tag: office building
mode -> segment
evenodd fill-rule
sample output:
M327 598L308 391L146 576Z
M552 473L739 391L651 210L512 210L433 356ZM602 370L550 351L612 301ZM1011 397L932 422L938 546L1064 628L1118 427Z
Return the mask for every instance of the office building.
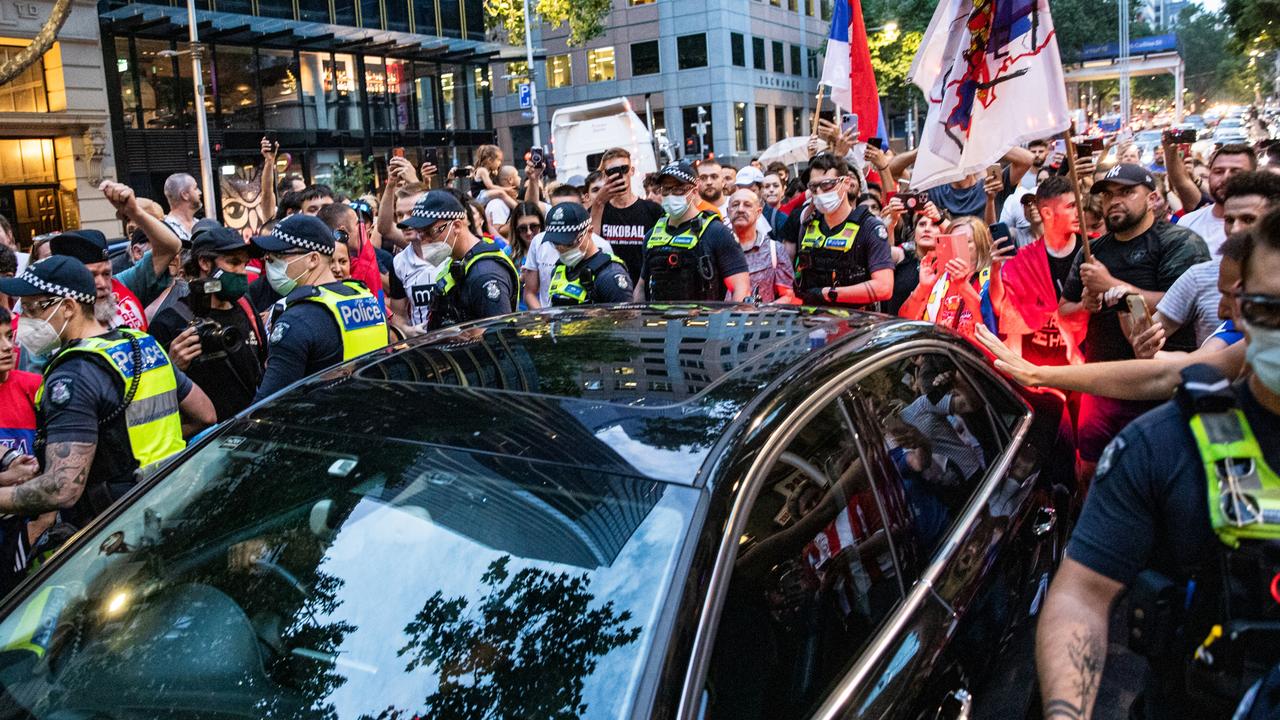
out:
M549 122L556 109L624 96L651 130L668 137L674 156L710 151L739 165L780 139L808 133L831 10L831 0L614 0L604 34L580 47L568 46L568 28L534 30L533 42L547 57L534 61L543 141L549 145ZM521 156L532 143L532 127L528 112L519 107L518 89L528 74L527 63L521 60L495 66L494 119L500 144L509 155ZM699 107L704 111L705 130L699 134Z

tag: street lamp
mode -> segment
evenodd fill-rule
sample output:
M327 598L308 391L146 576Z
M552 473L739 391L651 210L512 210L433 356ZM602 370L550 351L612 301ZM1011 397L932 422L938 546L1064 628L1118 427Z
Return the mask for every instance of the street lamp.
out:
M212 168L209 147L209 135L205 105L205 90L202 71L202 56L204 47L199 41L194 0L187 0L190 49L181 51L165 50L157 53L158 57L177 57L187 55L191 56L192 75L196 117L198 150L201 168L201 177L202 191L207 217L215 217L218 213L213 206L215 199Z

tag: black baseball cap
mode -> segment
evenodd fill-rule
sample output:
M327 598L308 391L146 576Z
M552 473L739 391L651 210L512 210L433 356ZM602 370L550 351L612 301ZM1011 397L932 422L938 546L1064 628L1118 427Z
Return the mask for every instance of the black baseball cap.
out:
M324 255L333 255L335 247L335 232L316 216L298 213L289 216L277 223L270 234L253 238L253 244L265 252L286 254L295 253L318 252Z
M556 245L569 245L574 243L591 224L590 214L581 204L569 201L560 203L551 208L548 214L544 239Z
M438 189L427 192L414 206L409 216L399 223L397 227L421 230L441 221L449 221L467 218L467 213L457 198L450 192Z
M1090 190L1091 194L1099 193L1107 186L1115 185L1127 187L1137 185L1144 185L1153 191L1156 187L1155 181L1151 173L1141 166L1136 164L1128 163L1114 166L1102 178L1095 181Z
M55 255L27 266L20 276L9 278L0 278L0 293L18 297L49 295L69 298L85 304L95 303L96 293L93 275L83 262L70 255Z
M90 229L81 229L59 233L52 237L49 242L52 255L72 257L86 265L110 260L106 236L101 231Z
M257 245L245 243L240 233L229 228L219 226L201 231L192 237L192 252L210 251L217 254L227 254L241 250L247 250L252 258L262 256L262 251Z
M683 161L676 161L664 166L659 172L659 181L663 178L672 178L679 181L683 184L695 184L697 181L697 174L692 165Z

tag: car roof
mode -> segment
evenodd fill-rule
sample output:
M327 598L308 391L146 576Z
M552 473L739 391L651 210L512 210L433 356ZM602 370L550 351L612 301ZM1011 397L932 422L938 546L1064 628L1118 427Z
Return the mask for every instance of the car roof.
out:
M393 346L309 378L247 411L245 420L311 427L317 432L395 439L575 466L694 485L715 443L748 407L770 393L787 376L868 330L905 321L871 313L824 312L788 307L706 304L702 305L623 305L578 309L555 309L510 315L440 331Z

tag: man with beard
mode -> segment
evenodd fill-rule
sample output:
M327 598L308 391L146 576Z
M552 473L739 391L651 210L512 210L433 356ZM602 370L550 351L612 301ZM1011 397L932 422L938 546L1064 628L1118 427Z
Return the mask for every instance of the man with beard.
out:
M1239 173L1257 170L1257 156L1248 145L1232 144L1219 147L1209 159L1208 193L1212 203L1201 206L1200 188L1187 173L1185 163L1178 162L1168 163L1168 180L1186 207L1197 209L1187 213L1178 221L1178 225L1187 228L1201 236L1208 246L1211 254L1216 255L1219 248L1226 238L1224 221L1225 207L1225 190L1228 179ZM1165 146L1166 154L1176 151L1173 146Z
M1024 174L1019 184L1027 190L1034 191L1037 185L1036 177L1048 158L1050 147L1048 141L1043 139L1037 139L1028 143L1027 148L1032 153L1032 162L1030 170Z
M193 227L196 221L196 213L202 209L202 193L196 181L191 175L184 173L175 173L166 179L163 190L170 207L170 213L164 217L164 222L182 242L189 242Z
M698 161L697 166L697 179L698 201L696 207L699 212L711 212L723 219L725 210L721 207L724 195L722 168L714 158Z
M74 257L87 266L93 275L97 297L94 309L95 319L109 328L125 326L144 331L148 329L144 311L172 282L170 265L181 249L180 239L168 226L141 208L131 187L106 180L99 188L112 204L121 218L136 225L149 238L151 248L134 264L113 277L105 234L96 230L84 229L65 232L51 238L49 242L52 254Z
M1121 313L1127 313L1126 295L1137 293L1149 308L1154 309L1174 282L1193 264L1210 259L1195 234L1185 228L1157 222L1150 208L1157 184L1151 174L1137 164L1122 164L1113 168L1092 186L1091 193L1101 199L1108 233L1091 243L1092 257L1077 256L1063 289L1059 313L1065 317L1082 309L1090 313L1084 351L1086 363L1134 358L1134 354L1122 325ZM1089 477L1106 444L1130 421L1153 407L1152 403L1114 400L1085 394L1080 406L1078 444L1083 477ZM1194 328L1187 325L1169 339L1169 349L1194 350L1195 346Z

